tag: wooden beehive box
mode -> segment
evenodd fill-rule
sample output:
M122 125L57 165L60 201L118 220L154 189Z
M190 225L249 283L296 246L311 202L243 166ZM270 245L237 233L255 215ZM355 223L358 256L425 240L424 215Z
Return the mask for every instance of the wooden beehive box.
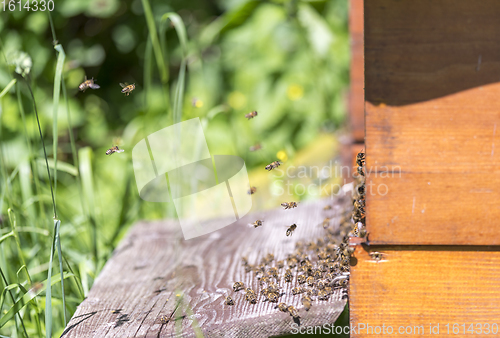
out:
M358 245L355 252L356 264L351 269L350 300L350 321L355 330L350 337L382 335L383 325L401 336L472 336L490 329L490 335L500 331L500 222L499 186L500 144L500 48L500 2L495 0L476 1L462 0L366 0L364 4L364 48L366 180L366 224L369 235L368 245ZM375 260L369 252L382 252L382 260ZM370 325L375 332L360 329L359 324Z

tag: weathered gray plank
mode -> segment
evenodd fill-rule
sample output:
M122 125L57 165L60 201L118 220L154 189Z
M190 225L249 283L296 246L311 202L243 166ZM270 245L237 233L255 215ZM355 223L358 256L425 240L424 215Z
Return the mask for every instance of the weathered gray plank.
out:
M288 210L279 209L248 215L232 225L210 234L187 241L183 240L179 224L173 221L142 222L133 227L101 272L87 298L78 308L62 337L170 337L179 333L183 337L196 336L192 326L195 319L205 337L266 337L290 332L294 321L291 316L278 310L275 303L264 302L261 295L255 305L244 300L244 291L233 292L232 285L235 281L241 281L250 286L258 293L261 289L253 271L247 274L241 264L241 257L246 256L252 265L268 253L273 253L276 260L281 260L294 251L296 242L316 239L322 237L325 231L320 224L326 216L335 218L331 225L337 228L341 211L350 204L349 198L324 200L311 203L301 203L296 209ZM314 300L311 310L307 312L302 307L300 295L291 295L291 288L297 285L295 276L292 283L279 282L285 293L279 300L297 308L300 315L300 325L321 325L325 323L333 323L344 309L345 304L340 291L336 291L327 302ZM183 306L173 315L180 298L180 294L192 310L192 316ZM298 226L292 237L285 236L286 227L295 222ZM264 220L264 225L256 229L247 225L258 219ZM223 305L227 294L232 296L235 302L234 306ZM173 319L166 323L161 322L162 315ZM332 210L324 211L323 207L328 204L334 205ZM181 317L178 321L172 320L177 316Z

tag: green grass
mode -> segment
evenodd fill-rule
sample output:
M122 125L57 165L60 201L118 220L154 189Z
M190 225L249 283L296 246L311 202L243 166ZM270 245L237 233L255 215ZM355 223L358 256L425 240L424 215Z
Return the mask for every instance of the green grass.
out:
M142 219L158 219L176 216L173 204L147 203L138 198L131 157L133 145L152 132L187 119L200 117L211 153L244 157L249 172L265 164L282 149L290 156L312 143L322 131L332 131L342 126L344 113L343 98L348 76L348 46L346 1L221 1L215 4L200 0L169 3L157 0L143 0L115 8L112 1L105 0L98 11L83 2L62 2L51 14L30 12L7 13L0 23L0 218L0 337L56 337L61 335L68 321L88 293L96 277L132 223ZM94 77L101 88L81 93L77 88L85 76ZM120 92L119 82L136 83L136 90L125 98ZM314 40L316 30L334 37L328 46ZM106 157L106 149L117 144L126 152ZM248 147L258 142L264 145L262 153L249 153ZM242 116L252 110L259 110L259 117L249 122ZM328 50L328 56L317 52L322 48ZM290 94L291 87L300 93ZM202 332L195 326L198 337Z

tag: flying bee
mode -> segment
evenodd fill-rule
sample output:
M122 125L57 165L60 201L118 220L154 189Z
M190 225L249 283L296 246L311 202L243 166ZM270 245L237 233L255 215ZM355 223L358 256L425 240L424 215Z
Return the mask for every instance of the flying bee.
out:
M331 218L325 218L322 223L322 225L324 229L328 228L328 227L330 224Z
M111 148L106 151L106 155L112 155L114 153L120 153L125 151L123 150L121 150L117 147L119 146L115 146Z
M253 118L257 116L258 115L257 111L253 111L245 115L245 116L248 120Z
M85 90L89 88L94 89L99 89L100 87L100 86L94 83L94 79L93 78L89 79L85 76L85 81L78 86L79 90L85 92Z
M278 306L279 310L283 312L288 312L288 306L284 303L279 303Z
M284 278L285 282L291 282L293 278L293 277L292 273L290 269L287 269L285 272Z
M263 225L263 221L261 220L257 220L253 223L249 225L252 225L256 228Z
M127 97L135 88L135 84L130 84L130 85L127 83L120 83L120 85L122 88L121 92L126 94Z
M295 307L291 306L289 306L288 309L289 314L293 317L295 318L299 318L298 312Z
M295 224L293 224L289 227L288 228L286 232L286 236L291 236L293 232L294 232L297 227L297 225Z
M292 201L293 202L287 202L289 203L285 202L280 205L285 209L285 210L290 209L297 207L297 203Z
M249 150L249 151L253 152L261 149L262 148L261 144L257 143L259 144L255 144L255 145L250 147Z
M271 163L264 168L269 171L278 167L281 165L281 162L277 161L275 161Z
M251 195L255 193L257 189L257 188L252 186L247 192L247 194L250 194Z
M232 296L227 296L225 300L225 304L228 305L234 305L234 302L232 298L230 297Z
M244 284L241 282L235 282L233 285L233 290L236 292L241 290L244 289Z
M306 295L304 295L301 301L306 311L310 311L309 310L311 307L311 303L312 301L310 297Z
M332 206L331 205L327 205L322 209L326 211L327 210L331 210L332 208Z

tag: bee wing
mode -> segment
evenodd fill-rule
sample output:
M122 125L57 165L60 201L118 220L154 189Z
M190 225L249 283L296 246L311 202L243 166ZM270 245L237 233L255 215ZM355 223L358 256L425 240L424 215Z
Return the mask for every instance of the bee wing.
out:
M100 87L100 86L94 83L88 86L92 89L99 89Z
M114 151L117 153L121 153L125 151L126 150L121 149L119 150Z
M122 88L126 88L124 87L128 86L128 83L119 83Z

